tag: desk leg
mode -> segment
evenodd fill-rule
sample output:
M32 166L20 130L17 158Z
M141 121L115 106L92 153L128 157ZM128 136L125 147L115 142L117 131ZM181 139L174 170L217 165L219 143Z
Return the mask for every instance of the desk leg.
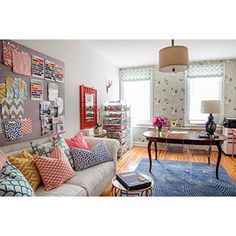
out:
M154 141L155 153L155 160L157 160L157 142Z
M221 159L222 153L222 149L220 144L215 145L217 146L218 150L218 157L216 167L216 177L218 180L218 171Z
M149 172L151 172L152 168L152 163L151 150L151 145L153 141L150 140L148 143L148 149L149 163Z
M210 164L210 160L212 153L212 145L210 143L209 148L208 160L208 164Z

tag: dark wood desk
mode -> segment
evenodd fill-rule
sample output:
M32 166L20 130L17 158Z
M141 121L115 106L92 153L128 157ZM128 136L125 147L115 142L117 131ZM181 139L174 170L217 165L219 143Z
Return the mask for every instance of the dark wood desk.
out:
M152 143L154 143L155 151L155 156L157 160L157 143L168 143L179 144L200 145L213 145L217 146L218 150L218 155L216 167L216 177L218 180L218 171L221 159L222 154L222 150L221 146L226 138L224 135L219 135L219 138L212 139L208 138L200 138L199 136L199 132L191 131L187 131L187 133L186 134L180 133L172 133L172 131L167 131L162 133L162 135L158 135L158 132L154 131L148 131L143 133L143 134L146 138L148 141L148 146L149 164L150 162L149 168L149 172L151 172L152 168L152 164L151 147Z

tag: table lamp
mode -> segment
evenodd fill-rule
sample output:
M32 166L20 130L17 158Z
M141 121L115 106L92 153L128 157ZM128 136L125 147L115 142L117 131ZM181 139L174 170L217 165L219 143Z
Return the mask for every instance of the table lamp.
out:
M212 137L213 136L216 129L216 123L214 122L214 118L212 114L213 113L220 113L221 111L221 101L219 100L205 100L201 102L201 113L210 113L209 117L208 115L208 120L205 125L206 133L207 131L208 136Z

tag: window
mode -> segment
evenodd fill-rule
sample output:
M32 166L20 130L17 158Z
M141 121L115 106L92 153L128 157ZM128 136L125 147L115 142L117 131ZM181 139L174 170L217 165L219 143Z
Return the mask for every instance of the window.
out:
M200 124L206 122L207 118L209 114L201 114L201 101L206 100L223 100L223 81L224 69L223 65L203 65L201 66L192 66L187 73L187 117L189 124Z
M121 88L121 99L125 101L129 105L131 106L131 121L132 125L139 124L149 124L151 119L151 104L152 106L151 98L151 94L152 68L134 68L122 69L120 70Z

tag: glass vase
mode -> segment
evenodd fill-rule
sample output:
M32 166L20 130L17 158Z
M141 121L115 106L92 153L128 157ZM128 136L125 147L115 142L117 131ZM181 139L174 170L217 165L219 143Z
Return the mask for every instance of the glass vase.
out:
M158 136L161 136L162 134L162 126L157 126L156 129Z

